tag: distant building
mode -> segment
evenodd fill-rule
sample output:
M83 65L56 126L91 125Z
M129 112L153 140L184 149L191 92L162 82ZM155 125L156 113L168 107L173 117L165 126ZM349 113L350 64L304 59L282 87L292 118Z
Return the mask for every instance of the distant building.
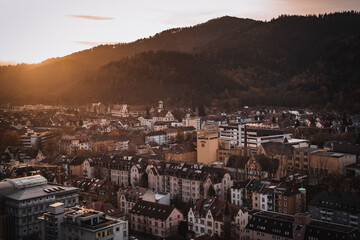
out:
M36 132L35 131L31 129L27 129L27 132L24 134L20 136L20 138L24 147L29 148L38 149L44 146L46 142L47 141L56 137L56 134L50 131Z
M128 230L128 222L123 220L115 219L105 215L103 212L77 207L73 207L68 209L64 209L64 205L61 203L56 203L50 206L50 211L46 213L40 218L42 227L42 240L48 240L77 239L81 240L92 239L105 239L128 240L129 231Z
M78 189L74 187L69 187L53 185L49 185L44 177L38 175L34 176L7 180L0 182L0 186L1 212L4 213L10 214L10 218L13 224L9 225L5 224L4 232L9 235L4 239L18 239L20 240L30 236L39 237L40 229L40 220L37 219L37 216L41 215L50 209L48 206L56 202L63 202L65 207L69 207L78 204Z
M283 142L286 138L290 138L292 134L286 134L284 130L276 129L260 128L244 127L247 125L239 125L239 144L241 147L245 147L245 139L247 143L246 145L254 152L259 148L261 144L268 142Z
M175 121L175 119L173 115L170 111L165 110L161 110L161 111L156 113L153 117L152 119L156 121L160 121L167 122Z
M150 133L145 136L145 143L147 144L151 142L154 142L158 144L159 145L163 145L167 144L166 137L166 133L163 131L157 131L159 132L154 132Z
M195 128L196 130L200 130L201 128L201 118L199 117L190 117L188 118L184 118L182 121L182 125L185 127L190 127L190 126Z
M218 140L219 142L218 135L218 131L217 126L206 126L205 125L204 130L201 130L197 131L197 160L199 163L203 163L208 164L208 163L216 161L217 160Z
M109 105L108 108L108 113L109 113L114 116L118 117L122 117L124 118L129 116L128 105L126 104L115 104L113 105Z

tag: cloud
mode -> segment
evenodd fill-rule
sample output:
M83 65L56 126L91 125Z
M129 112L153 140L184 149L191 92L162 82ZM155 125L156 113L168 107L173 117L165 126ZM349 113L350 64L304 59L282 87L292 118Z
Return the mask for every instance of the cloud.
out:
M84 19L95 20L113 20L116 18L110 17L103 17L99 16L83 15L66 15L67 17L78 18Z
M73 41L73 43L76 43L89 46L107 45L108 44L117 44L120 42L97 42L81 41Z

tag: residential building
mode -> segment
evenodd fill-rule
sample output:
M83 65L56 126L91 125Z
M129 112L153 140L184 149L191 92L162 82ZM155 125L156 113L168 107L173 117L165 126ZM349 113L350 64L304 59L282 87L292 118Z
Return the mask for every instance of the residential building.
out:
M65 209L62 203L56 203L50 206L50 211L46 213L40 218L42 225L42 238L40 239L46 240L77 239L81 240L92 239L101 239L108 240L112 239L117 240L128 240L129 231L128 230L128 222L123 220L112 218L101 212L95 210L76 207Z
M174 162L161 162L152 165L148 165L146 171L148 175L148 187L156 192L169 192L171 199L178 199L187 202L193 203L198 199L207 195L211 185L215 189L215 194L219 197L225 197L228 190L233 184L230 174L224 169L207 166L201 164L197 164Z
M201 118L199 117L186 117L188 118L183 118L182 123L183 126L186 127L190 127L190 126L195 128L195 130L200 130L201 128Z
M130 106L128 107L129 115L130 116L137 118L138 117L145 116L147 112L148 107L146 106L140 105L138 106Z
M170 122L175 121L175 119L173 115L170 111L164 110L159 111L161 112L156 112L152 119L156 121Z
M138 201L142 199L143 195L147 192L147 189L145 188L140 187L136 186L137 187L119 188L117 195L118 199L117 204L118 202L118 208L122 211L127 215L128 215L130 211Z
M188 230L195 232L195 236L205 235L203 234L210 235L216 234L221 237L224 233L224 227L227 216L229 220L231 225L232 230L235 234L236 239L245 239L245 228L248 222L248 211L241 207L230 203L226 200L220 199L221 198L207 199L198 199L192 208L190 208L188 215Z
M231 188L231 201L232 203L240 206L244 206L252 210L271 211L289 214L294 214L298 213L305 212L306 208L306 191L304 188L296 189L293 185L289 184L272 182L266 181L262 181L253 179L247 182L238 183L238 184Z
M168 129L168 125L164 122L160 121L156 121L154 124L153 129L153 131L157 132L158 131L163 131L167 129Z
M271 240L273 239L284 240L288 240L292 239L297 240L308 240L315 239L319 240L340 239L349 239L354 240L359 238L359 234L356 228L352 227L325 222L311 219L309 214L300 213L293 216L274 212L265 211L261 211L253 214L250 219L246 228L247 239Z
M148 133L145 137L145 143L147 144L151 142L154 142L158 144L159 145L163 145L167 144L166 137L166 132L162 131L157 131L159 132L154 132Z
M165 161L172 161L187 162L191 162L196 163L197 161L197 154L196 150L192 144L190 143L184 143L182 144L175 144L177 145L171 147L165 154Z
M14 179L8 179L0 182L0 196L2 213L11 214L11 220L13 224L7 225L4 231L14 234L8 237L11 239L18 239L20 240L30 236L36 237L39 236L40 230L40 220L36 217L40 216L50 209L48 206L56 202L63 202L65 207L69 207L78 204L78 188L53 185L48 184L46 179L39 175Z
M152 235L156 237L167 238L174 234L176 234L179 223L183 220L183 214L179 210L172 206L151 202L139 200L130 211L130 228L134 231L145 233Z
M360 231L360 197L348 194L331 193L324 191L319 193L309 202L308 206L308 210L311 216L311 218L324 221L329 222L355 227Z
M116 104L112 105L109 105L108 108L108 113L109 113L113 116L119 117L123 117L124 118L129 116L128 105L126 104Z

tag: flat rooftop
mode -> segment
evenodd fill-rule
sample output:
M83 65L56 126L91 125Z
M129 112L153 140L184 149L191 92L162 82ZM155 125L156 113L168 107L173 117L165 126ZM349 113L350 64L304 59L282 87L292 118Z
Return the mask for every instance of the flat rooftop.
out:
M315 153L312 155L323 156L330 157L339 158L345 156L345 154L341 153L334 152L320 151Z

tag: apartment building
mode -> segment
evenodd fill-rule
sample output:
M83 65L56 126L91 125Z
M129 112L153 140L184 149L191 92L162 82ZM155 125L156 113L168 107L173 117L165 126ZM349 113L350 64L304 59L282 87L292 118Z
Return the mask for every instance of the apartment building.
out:
M163 204L145 201L139 200L130 211L130 228L134 231L142 232L161 238L167 238L174 234L176 234L179 223L183 220L183 214L177 209L175 207Z
M199 117L186 117L188 118L183 118L182 123L183 126L186 127L194 127L195 130L200 130L201 128L201 118Z
M348 194L331 193L324 191L319 193L309 202L308 206L308 210L311 216L311 218L323 221L335 223L349 226L358 228L358 231L360 231L360 197Z
M233 184L230 174L224 169L199 164L195 164L175 162L160 162L156 164L148 165L146 171L148 174L148 183L149 189L158 192L169 192L171 199L179 199L185 202L194 202L201 197L206 195L210 186L214 187L216 195L223 198L226 196L227 191Z
M166 133L167 132L161 131L156 131L158 132L154 132L148 133L145 137L145 143L147 144L151 142L154 142L158 144L159 145L163 145L167 144Z
M138 187L129 187L127 188L119 188L119 190L117 193L117 198L118 208L127 215L128 215L131 209L133 208L137 201L141 200L143 196L147 191L147 189L146 188Z
M252 210L271 211L289 214L294 214L298 213L305 212L306 208L306 190L303 188L298 189L290 184L272 182L268 181L262 181L253 179L249 181L236 184L235 187L231 187L231 202L239 206L244 206Z
M242 207L232 204L225 200L218 198L205 198L197 200L192 208L190 208L188 215L188 230L195 232L196 237L205 234L210 236L214 234L221 236L224 234L224 227L225 221L229 220L231 225L235 229L233 229L236 234L236 239L245 239L245 228L248 222L248 211Z
M358 239L359 235L356 228L311 219L309 214L298 213L294 216L274 212L262 211L261 212L257 212L252 215L246 228L247 239L266 240L289 240L293 239L300 240L310 240L314 239L318 240L341 239Z

